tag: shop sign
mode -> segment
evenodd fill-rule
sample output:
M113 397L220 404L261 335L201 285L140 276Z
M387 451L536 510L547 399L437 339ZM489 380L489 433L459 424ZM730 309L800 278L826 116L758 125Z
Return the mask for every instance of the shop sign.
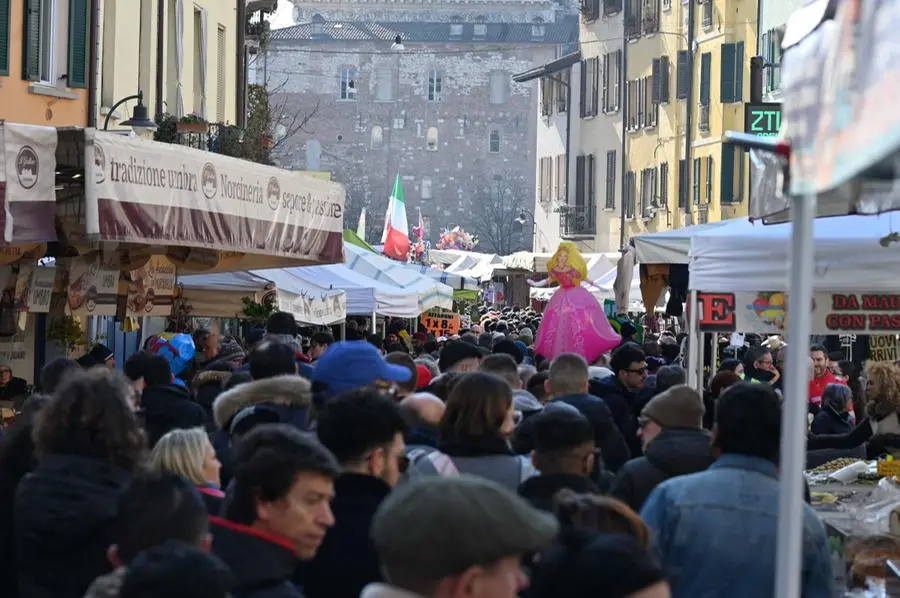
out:
M900 332L900 294L862 292L858 293L815 293L812 306L812 334L837 334L844 333L867 334L880 334ZM700 304L699 324L701 330L712 332L754 332L762 334L780 334L787 331L789 294L781 292L746 293L697 293Z
M869 360L879 362L896 362L900 357L900 352L898 352L898 339L896 335L873 335L869 337Z
M425 329L436 337L453 335L458 334L460 327L460 316L458 314L443 310L433 310L423 314L420 318L420 322Z
M176 280L176 267L165 256L151 256L143 267L130 271L129 276L130 281L125 300L125 317L160 316L169 316L171 312Z
M50 309L52 295L57 271L54 266L21 266L18 274L16 286L16 301L19 312L48 313Z
M781 103L749 103L744 105L744 132L764 137L776 137L780 134L781 124Z
M319 325L329 325L342 320L346 318L346 296L344 292L336 293L325 293L317 294L310 292L305 292L297 294L287 292L276 289L276 296L279 310L289 312L299 321L306 324Z
M90 315L115 316L117 305L117 295L120 272L117 266L108 262L104 262L96 255L93 259L82 257L74 259L70 267L69 284L66 292L69 310L72 316Z

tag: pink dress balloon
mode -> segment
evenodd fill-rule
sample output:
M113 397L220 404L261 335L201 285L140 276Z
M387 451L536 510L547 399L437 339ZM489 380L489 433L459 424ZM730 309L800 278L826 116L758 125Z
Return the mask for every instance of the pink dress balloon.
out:
M580 286L580 275L576 269L550 272L552 278L559 282L560 286L553 295L545 309L542 321L539 327L535 344L535 352L550 360L563 353L576 353L584 357L589 364L595 361L600 355L617 347L621 342L621 338L612 328L602 307L589 291Z

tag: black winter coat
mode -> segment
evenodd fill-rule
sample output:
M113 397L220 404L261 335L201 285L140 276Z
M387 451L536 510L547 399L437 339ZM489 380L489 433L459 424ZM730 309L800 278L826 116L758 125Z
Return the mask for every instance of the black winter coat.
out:
M376 510L390 491L390 487L380 479L366 475L345 473L335 481L335 497L331 504L335 525L329 529L323 542L312 561L299 563L294 580L309 598L358 598L366 584L382 581L377 554L370 536L370 529Z
M171 384L148 387L142 392L141 403L142 413L149 446L152 448L162 436L172 430L206 426L207 416L203 407L193 401L188 390L178 385Z
M629 505L634 511L639 512L645 501L654 488L664 481L672 477L698 472L707 469L715 460L710 449L710 437L708 432L702 430L682 429L665 429L647 447L645 455L631 460L621 469L610 494Z
M94 579L111 571L112 567L107 558L107 550L113 542L113 528L119 496L132 476L130 472L104 461L68 455L52 455L44 458L35 471L20 482L15 502L15 552L20 598L82 598Z
M210 530L213 536L213 553L221 559L231 570L235 583L231 594L231 598L304 598L302 593L291 580L297 561L293 547L281 538L270 537L251 528L217 517L210 517Z
M518 494L529 502L534 508L553 513L554 498L559 491L568 489L580 494L586 493L599 494L600 491L595 483L588 477L562 474L552 474L546 475L542 474L531 478L522 483L518 489Z
M810 433L817 435L848 434L853 428L851 424L844 418L829 407L823 407L815 416L810 427Z
M622 431L618 428L610 408L604 400L588 394L575 394L561 397L553 400L565 403L579 410L591 423L594 429L596 446L601 450L601 455L606 469L616 473L628 460L631 455Z
M640 412L635 413L635 403L637 399L636 395L630 391L613 375L600 381L591 381L589 390L591 394L603 400L609 408L617 427L621 433L630 452L631 456L641 455L641 443L637 436L637 416ZM655 384L650 395L651 399L655 391Z

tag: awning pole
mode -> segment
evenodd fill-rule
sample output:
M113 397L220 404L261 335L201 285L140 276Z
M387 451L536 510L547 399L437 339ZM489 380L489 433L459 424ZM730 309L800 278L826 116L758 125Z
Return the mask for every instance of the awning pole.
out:
M373 310L372 318L371 333L373 334L377 334L377 313Z
M804 489L803 471L805 463L808 422L807 418L808 370L808 345L811 332L814 256L813 227L817 204L817 196L792 197L791 218L793 225L790 277L791 283L789 301L790 313L788 327L790 342L788 346L785 378L783 412L780 458L779 505L775 562L777 564L775 598L794 598L801 595L802 552Z
M694 388L698 388L696 363L699 352L699 347L701 340L698 325L698 316L697 291L689 291L687 306L688 318L687 369L687 382L689 387Z

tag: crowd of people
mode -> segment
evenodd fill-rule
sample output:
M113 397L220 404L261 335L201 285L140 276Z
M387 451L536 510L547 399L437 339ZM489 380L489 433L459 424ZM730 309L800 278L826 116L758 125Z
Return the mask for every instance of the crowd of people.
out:
M770 353L752 350L740 365L725 361L704 395L685 385L679 340L667 333L642 345L626 342L592 364L573 352L545 360L532 349L536 330L527 321L478 323L447 339L395 328L384 339L352 325L344 342L322 331L303 343L291 315L277 312L245 345L204 330L193 333L197 358L178 378L166 356L143 351L128 358L120 373L108 359L88 364L61 359L45 365L38 390L0 442L0 560L5 596L16 598L221 598L627 598L769 597L774 588L781 402L773 377L760 384L753 373L780 367ZM824 527L808 505L804 513L803 596L836 595ZM865 416L843 435L813 436L810 442L870 442L882 425ZM826 384L819 413L841 407ZM877 369L870 370L870 391L878 395Z

